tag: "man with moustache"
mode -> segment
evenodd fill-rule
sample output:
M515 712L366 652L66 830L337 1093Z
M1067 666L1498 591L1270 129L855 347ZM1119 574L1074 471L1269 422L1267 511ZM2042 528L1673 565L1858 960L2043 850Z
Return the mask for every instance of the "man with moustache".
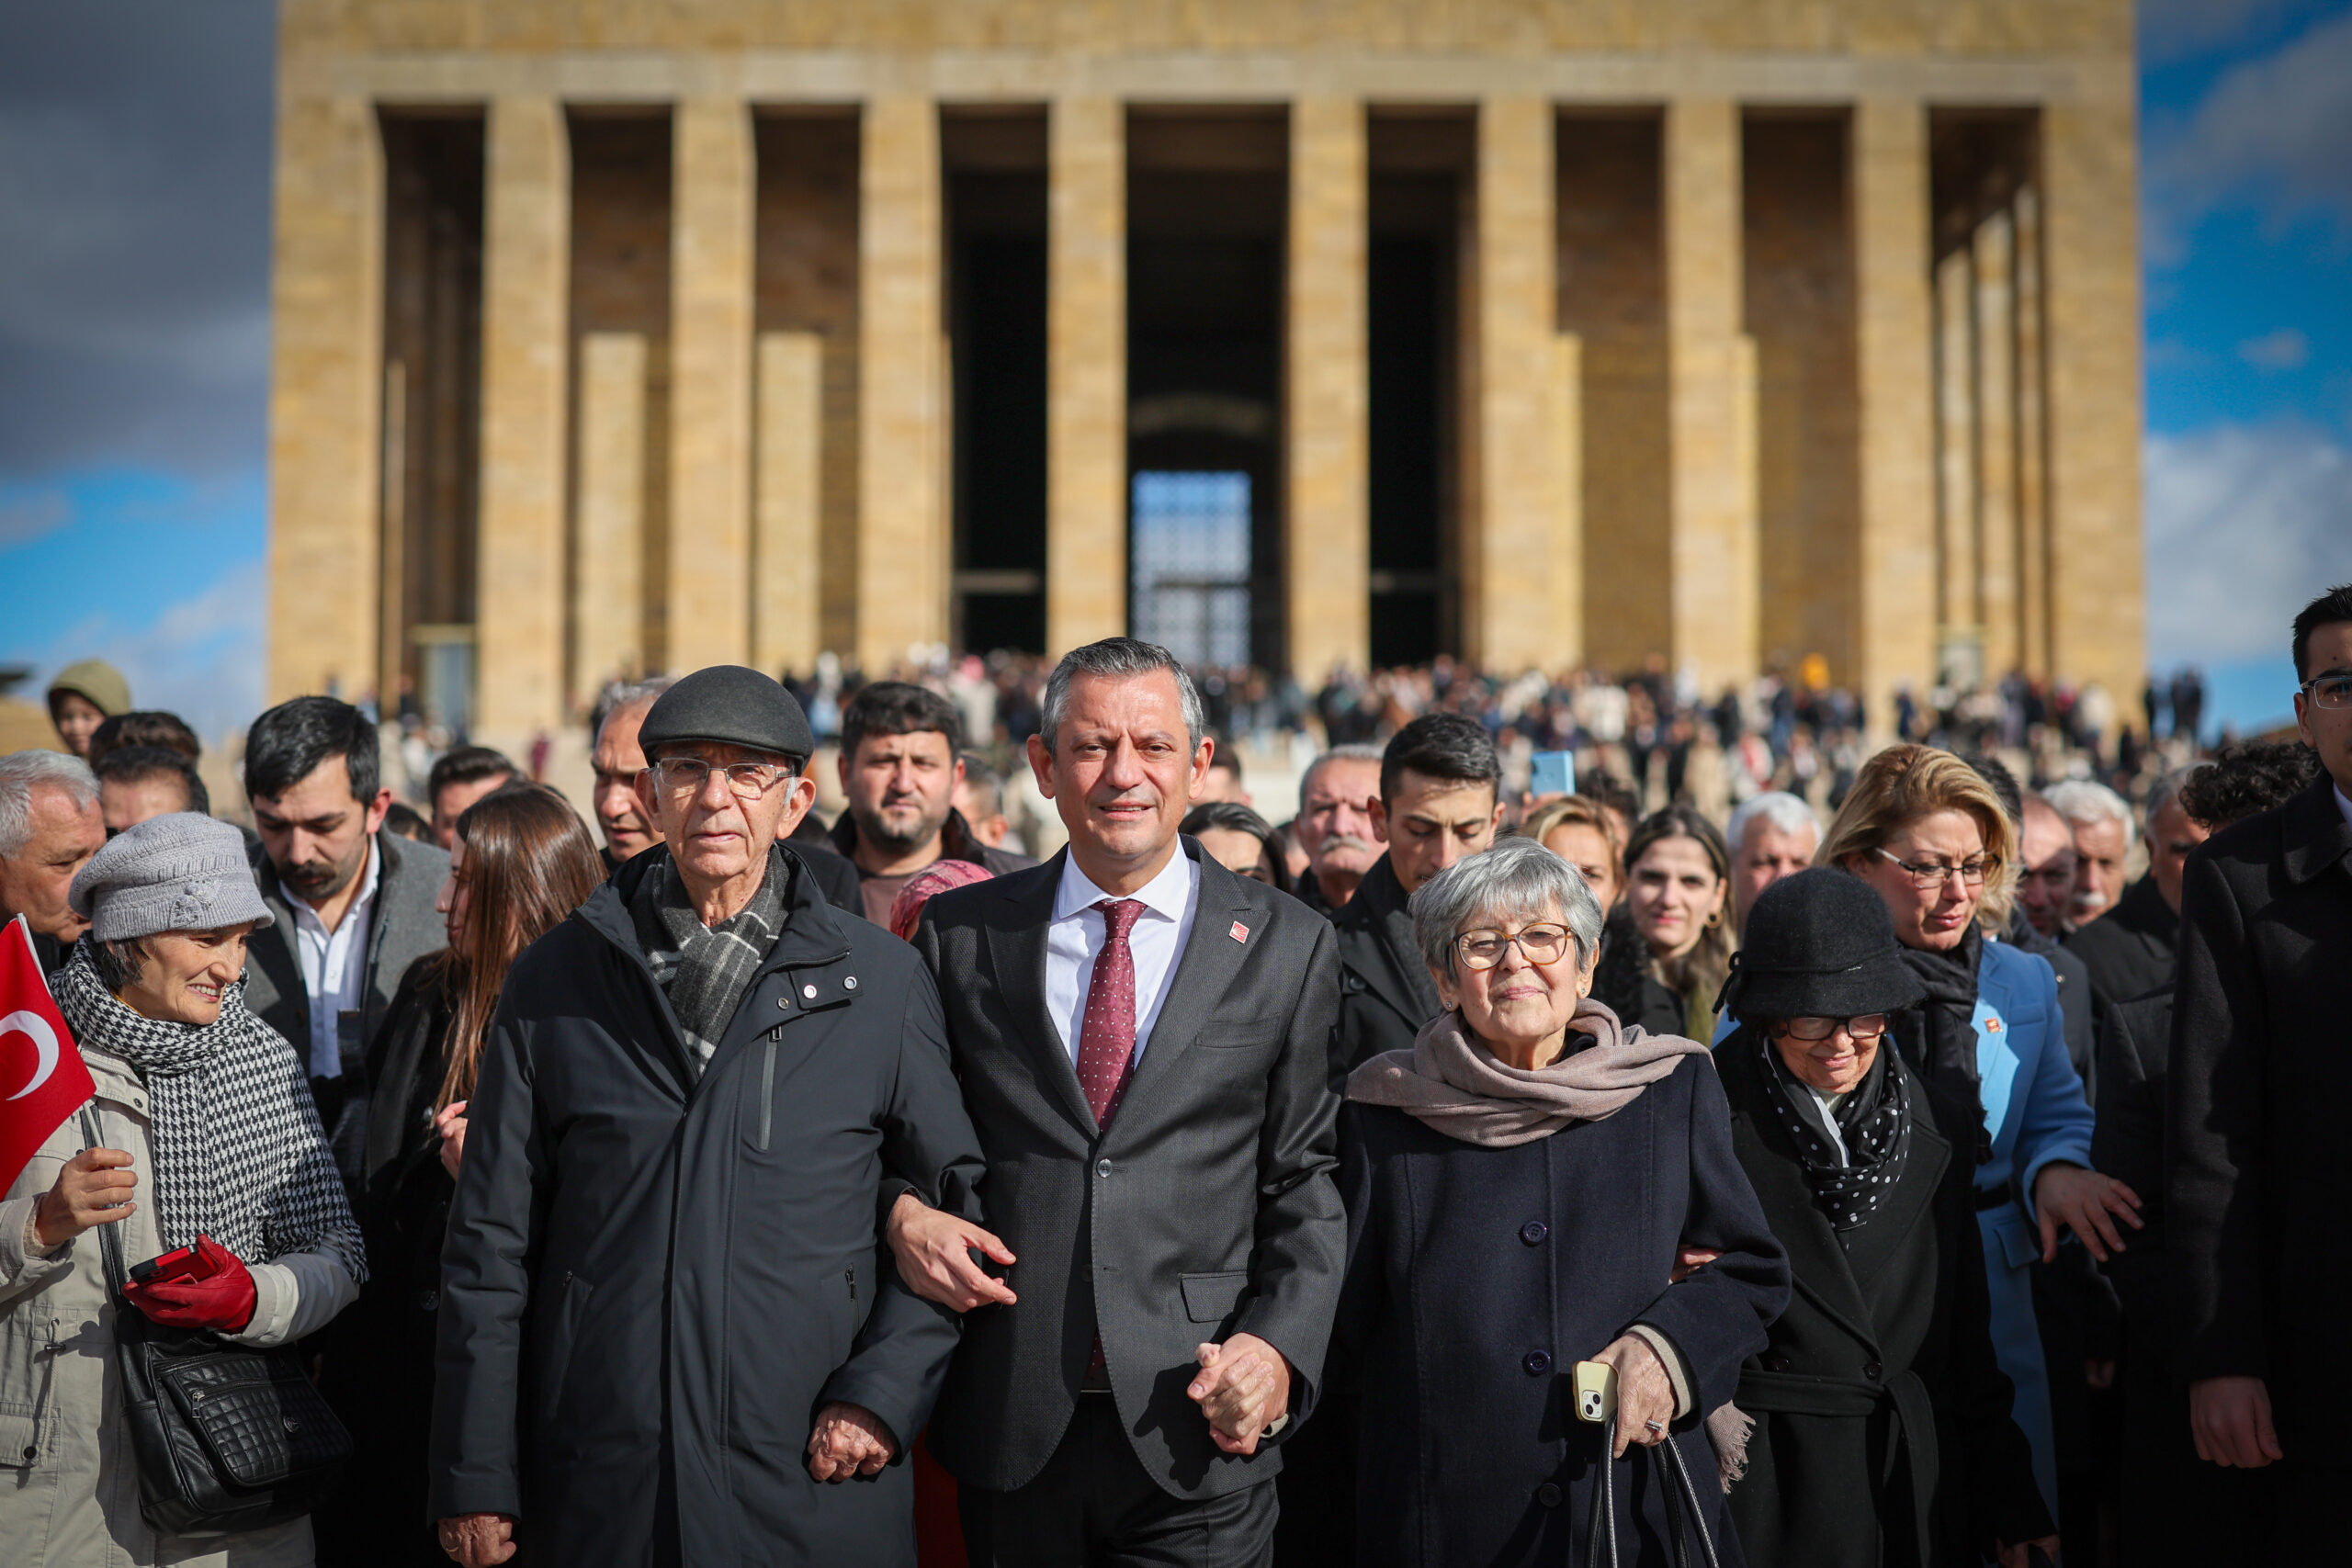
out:
M0 755L0 924L22 915L26 919L36 956L46 975L60 971L90 921L72 908L69 895L74 878L106 842L107 835L102 814L100 784L81 759L42 748Z
M888 1232L902 1279L921 1294L966 1313L965 1332L929 1433L930 1449L959 1481L966 1543L976 1566L1180 1563L1204 1568L1264 1564L1272 1543L1282 1438L1314 1409L1340 1287L1346 1224L1334 1182L1336 1107L1326 1079L1338 987L1332 929L1293 900L1223 868L1178 826L1204 788L1211 753L1197 691L1167 649L1120 637L1073 650L1052 674L1028 759L1070 834L1068 847L1045 865L940 895L926 907L914 943L942 990L953 1057L984 1154L989 1230L899 1196ZM1003 1273L975 1267L975 1247Z
M1383 748L1366 743L1350 743L1332 748L1311 761L1300 781L1300 808L1293 826L1294 835L1308 860L1308 870L1298 885L1297 896L1328 916L1343 909L1381 852L1372 823L1373 800L1377 792Z
M392 797L379 779L378 727L359 710L331 696L295 697L260 716L248 731L243 777L260 840L252 856L256 884L277 919L248 939L247 1008L292 1043L304 1062L322 1123L342 1164L356 1161L365 1107L364 1051L411 962L447 946L446 922L435 904L450 863L446 852L380 831Z
M842 716L840 780L849 804L832 829L831 846L855 866L863 911L868 919L885 926L897 894L914 875L942 858L973 861L998 875L1036 863L1025 855L978 842L952 800L963 775L961 716L946 697L908 682L880 682L863 687L845 706Z

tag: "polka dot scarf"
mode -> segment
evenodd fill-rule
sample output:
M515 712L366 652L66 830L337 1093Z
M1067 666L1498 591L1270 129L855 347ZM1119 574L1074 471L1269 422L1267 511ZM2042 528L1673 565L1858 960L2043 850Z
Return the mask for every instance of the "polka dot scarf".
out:
M1862 1225L1900 1181L1910 1142L1911 1118L1897 1054L1883 1043L1864 1080L1834 1109L1837 1131L1846 1148L1842 1158L1815 1092L1789 1071L1765 1029L1756 1031L1768 1071L1780 1091L1772 1102L1796 1146L1815 1201L1840 1233Z

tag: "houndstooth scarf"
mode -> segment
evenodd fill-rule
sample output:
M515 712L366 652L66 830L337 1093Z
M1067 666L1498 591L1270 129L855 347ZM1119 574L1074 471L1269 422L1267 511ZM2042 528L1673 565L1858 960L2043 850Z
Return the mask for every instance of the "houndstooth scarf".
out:
M193 1245L203 1233L249 1264L299 1252L331 1252L356 1282L367 1280L364 1246L330 1155L300 1061L286 1040L246 1009L242 982L226 989L218 1021L204 1027L143 1018L108 993L94 969L86 935L52 983L58 1005L80 1046L118 1057L135 1069L149 1091L156 1223L166 1249Z
M786 923L786 891L791 873L781 849L772 848L765 875L746 908L715 927L704 926L669 855L649 869L630 901L630 912L648 964L671 1003L699 1073L712 1058L745 990L772 950Z

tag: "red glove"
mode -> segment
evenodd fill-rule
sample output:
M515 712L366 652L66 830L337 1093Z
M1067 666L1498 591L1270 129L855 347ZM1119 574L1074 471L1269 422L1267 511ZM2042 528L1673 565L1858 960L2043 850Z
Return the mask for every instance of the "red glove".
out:
M256 1308L256 1289L246 1265L207 1235L199 1235L195 1247L201 1264L211 1270L208 1277L170 1279L126 1284L123 1294L151 1320L166 1326L209 1329L231 1334L242 1331L250 1322Z

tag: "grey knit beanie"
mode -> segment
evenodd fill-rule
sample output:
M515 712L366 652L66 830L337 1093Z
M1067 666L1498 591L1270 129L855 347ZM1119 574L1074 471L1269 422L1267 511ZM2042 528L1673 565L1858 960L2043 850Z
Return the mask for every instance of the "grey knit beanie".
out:
M107 842L74 878L69 896L73 910L93 921L93 935L100 942L129 940L167 931L215 931L258 922L270 925L276 918L260 896L248 863L243 839L232 825L195 812L163 815L133 826Z

